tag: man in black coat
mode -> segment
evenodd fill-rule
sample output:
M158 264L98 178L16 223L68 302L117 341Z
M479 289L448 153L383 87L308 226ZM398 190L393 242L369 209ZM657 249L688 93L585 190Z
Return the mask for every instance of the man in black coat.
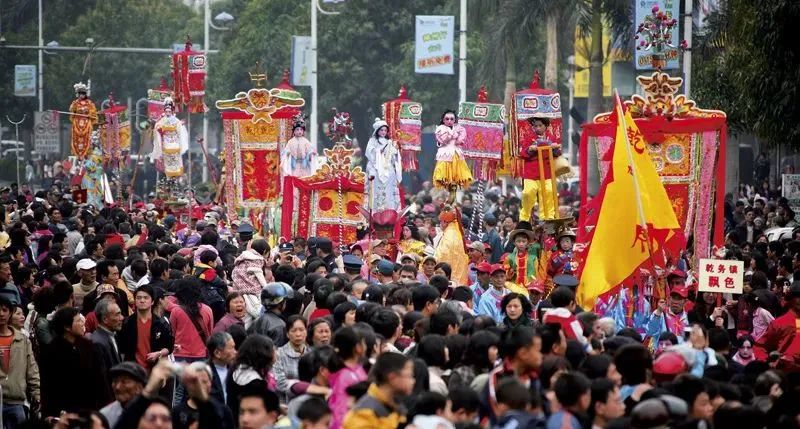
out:
M149 285L143 285L137 289L134 295L136 312L124 322L118 337L118 344L121 358L126 361L135 361L146 368L151 368L159 359L168 356L174 349L174 337L168 322L163 318L153 313L152 309L155 302L162 297L163 291L156 293L154 288ZM139 324L145 326L149 324L150 340L145 354L138 353L137 346Z
M100 299L95 307L95 314L98 319L98 328L91 334L90 338L98 355L101 365L100 371L107 377L111 368L121 362L119 348L117 344L116 335L122 328L123 318L118 304L111 298L104 297ZM99 286L113 288L111 285L103 285Z
M216 332L208 339L207 346L209 357L207 363L212 373L210 396L223 404L227 403L226 380L230 366L231 366L236 358L237 354L235 343L231 335L226 332Z

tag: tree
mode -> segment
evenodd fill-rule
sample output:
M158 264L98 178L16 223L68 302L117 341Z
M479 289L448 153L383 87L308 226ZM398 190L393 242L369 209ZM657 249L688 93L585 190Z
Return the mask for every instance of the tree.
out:
M526 84L533 74L534 64L541 64L548 59L553 60L557 59L557 49L553 49L549 42L557 42L557 38L548 38L548 54L542 62L541 35L545 33L546 24L545 17L549 9L545 1L505 0L480 0L471 2L469 12L475 26L486 41L486 52L480 64L480 73L486 81L490 90L499 86L497 82L503 81L504 105L509 106L519 84ZM545 64L545 69L556 69L555 65ZM517 70L526 70L522 73L517 73Z
M589 59L589 90L587 119L591 120L595 115L604 111L603 82L602 69L604 61L604 48L602 42L602 37L604 25L611 29L611 39L620 45L627 46L633 30L632 13L632 3L627 0L578 0L574 2L574 8L570 8L577 16L578 27L582 34L591 34L591 49ZM590 194L595 195L599 187L599 172L598 168L596 147L590 145L588 152L589 177L583 180L588 180L588 190Z

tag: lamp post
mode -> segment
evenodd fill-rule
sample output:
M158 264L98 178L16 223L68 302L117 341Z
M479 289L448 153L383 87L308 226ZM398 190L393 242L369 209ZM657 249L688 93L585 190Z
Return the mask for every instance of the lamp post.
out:
M209 75L209 65L208 56L210 41L210 28L220 31L226 31L230 28L216 26L211 22L210 9L210 0L205 0L204 5L204 42L203 49L206 59L206 80ZM202 138L201 144L203 153L207 153L208 129L208 112L203 111ZM222 12L215 17L215 20L219 21L225 24L234 20L233 16L226 12ZM208 181L208 161L203 162L202 177L203 182Z
M15 125L15 148L16 176L18 187L20 183L19 156L20 149L19 145L20 141L19 140L19 125L25 121L27 115L23 115L22 119L18 121L13 121L9 116L5 116L9 123Z

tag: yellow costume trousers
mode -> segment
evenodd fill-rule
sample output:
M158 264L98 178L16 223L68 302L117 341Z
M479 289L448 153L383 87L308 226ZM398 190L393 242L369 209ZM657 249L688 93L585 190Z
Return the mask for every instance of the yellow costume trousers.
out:
M529 220L534 208L538 202L539 210L539 218L546 220L555 219L557 209L554 205L553 191L550 180L544 180L544 189L539 189L541 188L539 180L524 179L523 184L522 205L521 209L520 220Z

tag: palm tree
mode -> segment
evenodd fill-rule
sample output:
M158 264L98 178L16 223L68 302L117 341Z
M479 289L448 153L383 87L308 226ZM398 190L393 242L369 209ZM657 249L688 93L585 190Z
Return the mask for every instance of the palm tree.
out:
M603 84L602 69L604 62L604 48L602 42L603 27L607 26L611 31L612 45L629 46L634 26L632 4L629 0L576 0L568 10L576 14L578 28L582 35L591 35L589 70L589 90L587 120L591 121L594 116L603 111ZM589 178L583 178L588 181L588 189L590 194L596 194L599 187L599 175L596 148L590 145L588 153Z
M469 13L479 32L483 33L486 44L486 54L479 66L481 75L489 82L504 81L504 103L509 107L516 88L517 76L516 63L521 51L531 43L541 28L548 7L552 2L545 0L538 1L522 0L475 0L470 2ZM553 65L549 68L556 69L555 62L557 58L557 48L553 45ZM548 54L550 53L549 42L548 38ZM552 43L557 42L554 36Z

